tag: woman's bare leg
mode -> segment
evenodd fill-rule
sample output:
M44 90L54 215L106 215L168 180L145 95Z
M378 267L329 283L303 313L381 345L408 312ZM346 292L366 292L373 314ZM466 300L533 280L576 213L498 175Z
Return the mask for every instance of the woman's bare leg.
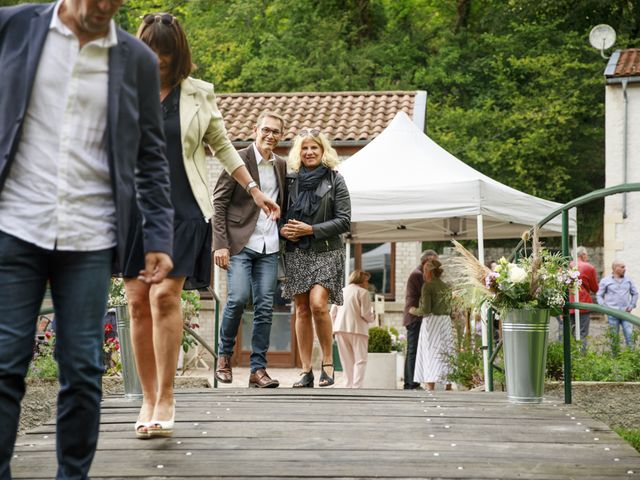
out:
M180 300L185 277L167 277L160 284L152 285L149 293L153 323L153 343L156 365L158 391L153 416L153 420L170 420L173 414L174 392L173 384L176 373L177 363L182 336L183 322Z
M310 305L315 328L321 348L323 356L322 365L333 365L332 345L333 341L333 334L332 325L328 309L328 303L329 293L327 289L320 285L314 285L310 291ZM333 376L333 367L325 367L326 374Z
M136 367L142 390L143 397L142 406L138 418L138 422L149 422L152 418L157 396L157 380L155 356L153 342L153 325L149 300L150 285L134 278L126 278L124 281L130 319L130 327L132 344Z

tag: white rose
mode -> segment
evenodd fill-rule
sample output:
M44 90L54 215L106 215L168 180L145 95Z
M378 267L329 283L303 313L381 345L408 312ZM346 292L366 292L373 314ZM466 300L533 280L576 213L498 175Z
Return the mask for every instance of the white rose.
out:
M527 277L526 271L522 268L513 264L509 264L509 280L513 283L521 283L525 281Z

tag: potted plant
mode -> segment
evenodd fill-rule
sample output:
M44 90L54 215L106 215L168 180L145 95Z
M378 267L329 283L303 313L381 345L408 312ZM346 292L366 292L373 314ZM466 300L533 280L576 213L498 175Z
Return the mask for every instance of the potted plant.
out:
M200 296L196 290L181 291L181 307L184 324L194 330L197 330L200 326L198 322L200 307L201 309ZM193 361L196 354L196 348L198 341L185 329L183 329L181 343L181 348L179 353L178 368L182 370L183 375L188 367Z
M397 384L396 375L396 352L392 351L392 338L388 329L381 327L370 327L369 332L368 354L367 365L363 386L365 388L390 389L395 389Z
M403 381L404 371L404 367L407 343L406 336L407 335L399 333L395 327L389 327L389 332L391 336L392 346L392 351L396 352L396 381Z
M474 286L475 297L488 302L502 320L503 328L504 356L508 398L515 403L541 403L544 387L544 379L550 314L560 314L569 290L580 285L579 272L570 266L568 260L559 254L553 254L542 247L538 239L537 229L534 229L531 255L522 257L512 263L501 257L493 272L484 266L467 250L460 243L453 241L456 251L461 254L457 261L462 267L468 283Z

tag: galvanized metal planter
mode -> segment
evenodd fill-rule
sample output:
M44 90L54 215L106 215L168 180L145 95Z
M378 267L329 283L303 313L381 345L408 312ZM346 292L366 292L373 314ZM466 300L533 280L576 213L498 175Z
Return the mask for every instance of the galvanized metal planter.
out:
M137 373L131 338L130 323L130 319L127 305L115 306L118 335L120 343L121 354L122 372L125 395L126 398L142 398L142 392L141 387Z
M511 310L506 312L503 321L503 332L505 371L508 400L513 403L541 403L544 392L544 383L545 375L550 311L542 309L532 310Z

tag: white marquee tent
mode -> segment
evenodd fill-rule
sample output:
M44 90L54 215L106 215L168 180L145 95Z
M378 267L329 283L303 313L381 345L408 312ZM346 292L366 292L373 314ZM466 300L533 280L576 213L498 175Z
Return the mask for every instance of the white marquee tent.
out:
M351 197L352 217L350 242L370 243L400 241L416 241L460 239L478 239L478 261L484 262L484 238L518 238L527 230L558 208L560 204L526 194L496 181L472 168L445 150L416 127L404 112L399 112L385 130L365 147L340 165L339 170L345 178ZM541 236L559 235L561 231L561 219L559 215L541 229ZM570 213L570 232L576 245L575 211ZM487 350L483 350L485 377L489 368ZM487 345L488 339L485 325L483 324L483 345ZM347 258L351 257L347 243Z
M418 129L404 112L399 112L385 130L364 148L341 164L339 170L345 178L351 195L352 211L351 242L426 241L457 239L478 239L481 246L483 238L519 238L523 232L558 208L560 204L532 196L502 184L475 170L449 153ZM561 221L559 216L541 230L541 236L560 235ZM575 215L570 216L570 234L575 235Z

